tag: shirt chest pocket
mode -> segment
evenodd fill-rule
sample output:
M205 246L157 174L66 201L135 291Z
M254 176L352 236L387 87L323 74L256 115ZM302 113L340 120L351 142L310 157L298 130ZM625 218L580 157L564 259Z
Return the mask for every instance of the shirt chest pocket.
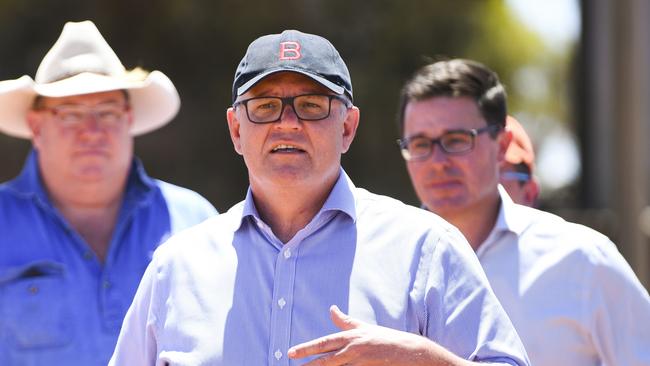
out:
M71 324L71 313L68 303L68 294L66 290L66 281L65 267L60 263L49 261L39 261L16 267L7 269L0 274L0 301L4 327L11 343L18 349L29 349L54 347L66 345L70 342L72 333Z

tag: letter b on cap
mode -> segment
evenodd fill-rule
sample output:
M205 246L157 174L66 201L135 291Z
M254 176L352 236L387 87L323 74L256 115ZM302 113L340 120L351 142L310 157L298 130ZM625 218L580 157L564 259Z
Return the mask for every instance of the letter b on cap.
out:
M290 41L280 42L280 55L279 60L296 60L301 58L300 47L301 49L299 42Z

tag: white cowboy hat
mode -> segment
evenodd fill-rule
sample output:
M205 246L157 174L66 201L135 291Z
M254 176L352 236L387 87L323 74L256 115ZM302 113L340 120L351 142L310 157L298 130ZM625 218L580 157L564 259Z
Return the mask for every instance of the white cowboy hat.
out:
M154 130L166 124L177 114L180 106L180 99L174 86L167 76L158 71L147 73L140 69L127 71L116 55L91 21L66 23L59 38L43 59L33 80L27 75L15 80L0 81L0 131L19 138L31 138L32 133L26 122L26 115L37 95L48 97L59 97L127 89L134 118L130 134L138 135Z

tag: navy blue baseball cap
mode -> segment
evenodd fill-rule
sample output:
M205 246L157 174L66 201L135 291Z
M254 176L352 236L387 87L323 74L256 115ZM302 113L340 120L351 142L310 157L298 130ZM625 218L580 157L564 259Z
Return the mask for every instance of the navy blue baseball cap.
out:
M282 71L296 72L304 75L321 84L337 94L347 93L351 100L353 95L350 75L346 65L333 45L323 37L294 30L286 30L279 34L266 35L256 39L249 46L236 71L232 91L233 102L257 83L267 76Z

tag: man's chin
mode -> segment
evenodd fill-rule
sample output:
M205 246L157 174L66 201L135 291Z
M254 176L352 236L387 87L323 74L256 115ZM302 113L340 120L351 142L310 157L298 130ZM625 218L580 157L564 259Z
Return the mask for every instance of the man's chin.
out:
M86 165L75 170L75 176L81 181L90 183L95 182L99 182L107 178L107 169L103 166L90 165Z
M443 217L448 214L452 214L464 209L465 203L466 200L461 196L444 196L442 197L429 197L424 201L426 206L429 210L438 214Z

